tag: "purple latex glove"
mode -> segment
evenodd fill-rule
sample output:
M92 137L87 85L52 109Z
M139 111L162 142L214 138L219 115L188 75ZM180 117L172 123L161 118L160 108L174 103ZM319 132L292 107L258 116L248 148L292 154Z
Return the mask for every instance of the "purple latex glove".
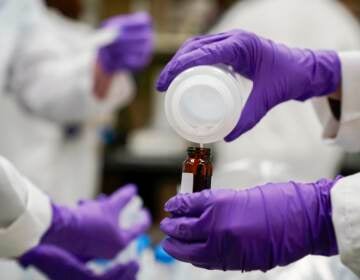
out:
M132 71L139 70L147 65L151 59L153 51L153 30L151 17L146 13L142 12L133 14L121 16L116 16L106 21L102 24L102 27L108 29L117 30L118 34L113 42L103 47L99 51L99 62L107 73L112 73L123 70L127 70Z
M165 210L172 213L173 217L164 219L161 224L161 230L170 236L163 244L165 250L174 257L182 261L189 262L197 266L208 269L239 270L247 271L256 270L266 271L276 266L283 266L295 261L309 254L330 256L338 253L336 238L332 222L331 211L330 191L336 181L323 179L315 183L299 183L291 182L287 183L269 184L245 190L208 190L193 194L181 194L169 200L165 206Z
M240 117L239 121L234 129L224 140L232 141L256 125L269 110L280 103L290 100L296 100L303 101L312 97L325 95L336 91L339 86L341 78L341 67L339 57L335 51L314 51L302 49L289 48L284 45L275 43L251 33L239 30L213 35L196 37L185 42L161 73L157 83L157 89L164 92L176 76L181 72L189 68L199 65L225 64L233 67L235 71L253 81L253 88Z
M68 252L55 246L47 245L42 245L36 247L25 254L18 260L23 267L33 266L46 275L49 279L56 280L65 280L63 279L79 280L135 280L138 269L138 264L135 262L130 262L126 264L118 264L105 273L100 275L98 275L93 272L82 262Z
M55 245L63 249L84 259L101 258L111 259L121 250L127 246L132 240L142 233L147 230L151 222L150 216L146 209L142 209L143 213L144 219L128 230L122 229L119 225L119 216L122 210L127 204L136 194L138 189L133 185L126 185L109 197L102 196L96 200L82 202L75 208L73 209L52 204L53 214L52 222L50 227L41 240L41 244L46 244Z

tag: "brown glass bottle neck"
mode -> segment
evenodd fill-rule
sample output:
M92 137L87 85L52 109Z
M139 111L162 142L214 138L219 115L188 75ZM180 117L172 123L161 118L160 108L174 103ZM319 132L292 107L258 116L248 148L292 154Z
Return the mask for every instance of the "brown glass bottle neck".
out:
M211 156L211 151L209 148L193 147L189 147L187 151L188 156L189 158L200 159L209 160Z

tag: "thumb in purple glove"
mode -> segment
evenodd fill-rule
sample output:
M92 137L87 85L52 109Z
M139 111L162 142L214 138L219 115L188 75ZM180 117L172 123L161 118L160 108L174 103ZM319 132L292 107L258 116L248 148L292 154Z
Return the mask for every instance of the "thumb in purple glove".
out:
M111 259L121 250L127 246L133 239L147 230L150 225L151 221L148 211L144 209L140 210L144 218L136 224L128 229L124 229L119 226L119 216L124 208L136 194L138 189L133 185L126 185L109 197L102 196L96 200L87 201L80 203L77 207L72 209L52 204L53 212L53 219L50 227L41 240L41 244L55 245L68 251L84 259L99 258L104 258Z
M144 12L127 15L113 17L107 20L102 24L102 28L109 29L117 31L117 36L113 42L103 47L99 51L99 60L104 69L108 73L113 73L117 71L124 70L134 71L139 70L147 65L151 59L153 51L153 32L152 21L150 15Z
M102 275L96 275L83 263L70 253L55 246L47 245L40 245L29 251L18 260L23 267L33 266L53 280L62 280L66 279L77 280L135 280L138 269L138 264L135 262L130 262L127 264L121 264L117 265Z
M328 256L337 254L338 250L331 215L330 190L336 181L324 179L314 183L299 183L291 182L287 183L269 184L245 190L209 190L193 194L181 194L169 200L164 209L172 214L172 218L165 218L160 225L163 232L170 237L163 242L164 249L171 255L179 260L192 263L193 265L209 269L236 270L242 270L246 271L257 270L266 271L276 266L283 266L295 261L309 254L323 255Z
M233 31L217 34L196 37L185 42L161 73L157 83L157 89L165 92L176 75L187 69L199 65L225 64L233 67L236 72L253 81L253 88L243 110L237 125L225 139L227 141L232 141L256 125L272 108L281 103L290 100L304 101L312 97L326 95L336 91L339 86L341 78L341 67L339 57L335 51L314 51L302 49L289 48L285 46L260 37L252 33L240 30Z

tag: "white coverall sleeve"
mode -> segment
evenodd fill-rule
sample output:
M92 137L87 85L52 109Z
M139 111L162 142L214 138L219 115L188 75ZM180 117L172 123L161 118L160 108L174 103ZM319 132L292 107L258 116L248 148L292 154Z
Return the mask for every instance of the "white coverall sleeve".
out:
M338 144L348 151L360 151L360 51L352 52L339 52L342 68L342 83L341 116L339 121L335 119L331 111L327 98L318 98L314 99L313 103L319 118L324 128L323 135L327 142Z
M341 116L339 121L335 119L331 111L327 98L319 98L313 102L318 116L324 128L323 137L328 141L340 145L349 151L360 151L360 52L339 52L342 68L342 79ZM341 261L360 277L360 173L343 178L338 181L331 191L332 207L333 212L332 216L338 244Z
M49 198L18 172L13 165L4 158L0 157L0 258L8 258L17 257L38 244L41 238L51 224L52 211Z
M359 201L360 193L360 173L340 179L333 188L331 192L332 208L332 217L335 229L341 261L347 266L360 278L360 205Z

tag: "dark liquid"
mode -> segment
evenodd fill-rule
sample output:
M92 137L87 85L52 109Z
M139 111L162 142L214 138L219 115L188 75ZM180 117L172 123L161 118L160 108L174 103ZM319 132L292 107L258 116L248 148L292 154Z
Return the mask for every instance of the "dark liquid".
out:
M211 187L211 180L212 176L203 171L204 166L199 165L195 174L194 173L193 188L193 192L200 192L205 189L210 189ZM202 174L206 173L205 174L205 175Z
M188 150L188 158L184 161L183 168L183 172L193 174L193 186L192 188L193 192L199 192L203 190L211 188L212 168L210 149L202 148L196 148L190 147Z

